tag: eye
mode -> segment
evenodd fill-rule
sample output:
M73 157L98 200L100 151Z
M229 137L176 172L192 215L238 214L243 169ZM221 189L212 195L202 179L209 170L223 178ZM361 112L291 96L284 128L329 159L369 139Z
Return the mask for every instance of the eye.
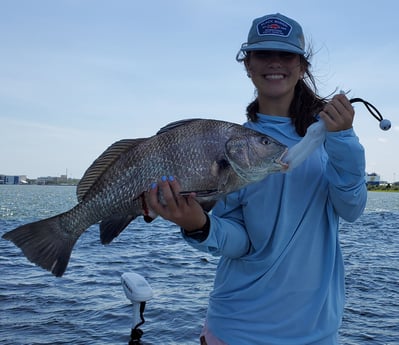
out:
M265 51L259 50L261 51L254 51L253 50L252 55L259 59L266 59L270 57L271 53L270 51Z
M262 137L261 142L263 145L269 145L270 144L270 140L266 137Z
M294 59L297 55L297 54L289 52L281 52L280 54L280 58L286 60L290 60Z
M298 54L290 52L278 51L253 51L251 54L256 58L263 60L268 60L274 58L278 58L282 60L289 61L295 59Z

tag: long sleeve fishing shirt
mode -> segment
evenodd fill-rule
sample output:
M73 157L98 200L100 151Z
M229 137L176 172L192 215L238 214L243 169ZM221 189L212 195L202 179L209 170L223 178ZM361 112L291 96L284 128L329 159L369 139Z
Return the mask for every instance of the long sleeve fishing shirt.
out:
M353 129L336 132L327 132L325 143L313 152L301 165L289 172L271 174L261 181L229 195L215 206L210 216L210 233L202 243L185 236L186 241L196 248L220 257L213 289L210 295L207 317L208 328L218 338L230 345L297 345L306 344L329 345L337 343L337 332L341 322L344 303L344 265L338 237L339 217L350 222L356 220L363 212L367 197L365 181L365 160L364 151ZM247 122L246 126L271 136L289 147L301 140L289 118L259 114L259 122Z

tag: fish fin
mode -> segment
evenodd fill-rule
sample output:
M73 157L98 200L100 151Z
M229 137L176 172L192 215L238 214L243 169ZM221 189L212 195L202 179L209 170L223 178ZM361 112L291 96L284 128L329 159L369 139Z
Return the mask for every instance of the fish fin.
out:
M170 123L161 128L156 134L158 135L169 131L175 128L179 127L183 125L188 125L186 124L196 121L201 120L203 119L197 118L192 118L190 119L186 119L173 122Z
M179 193L180 195L184 196L188 196L192 193L194 192L198 201L203 209L204 211L208 212L213 208L217 201L217 200L213 199L209 200L206 199L211 197L216 196L220 194L219 190L215 189L211 189L211 190L188 191L183 191Z
M219 190L215 189L211 189L209 190L189 191L183 191L179 193L179 194L183 196L187 196L194 192L199 200L198 200L204 211L209 212L214 206L217 201L218 200L211 199L213 200L206 200L208 198L219 195L220 194Z
M135 147L147 139L148 138L141 138L137 139L124 139L116 142L106 149L91 165L84 174L77 187L77 198L80 203L83 200L91 188L101 177L107 170L122 154L131 149Z
M189 191L182 191L178 194L184 196L188 196L192 193L195 193L197 197L201 198L202 197L208 197L212 196L217 195L220 193L217 189L211 189L207 190Z
M118 217L112 217L101 221L100 226L100 238L102 244L107 244L111 243L113 239L119 235L129 224L132 220L137 217L129 214L128 216Z
M66 231L62 228L60 220L60 215L53 217L24 225L6 233L2 237L7 240L11 241L20 248L28 260L45 269L52 272L56 277L61 277L65 271L69 261L73 247L80 235L74 236L70 231Z

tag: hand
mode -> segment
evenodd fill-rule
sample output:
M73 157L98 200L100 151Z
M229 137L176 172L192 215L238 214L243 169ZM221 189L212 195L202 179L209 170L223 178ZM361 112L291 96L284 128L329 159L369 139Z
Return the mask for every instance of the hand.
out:
M326 104L324 108L320 113L320 117L324 120L327 130L332 132L344 130L351 128L353 123L354 115L354 110L348 98L343 94L338 94L333 97L331 101Z
M173 222L189 232L195 230L202 228L205 224L207 219L201 206L196 200L194 192L187 196L180 195L181 188L179 183L172 177L163 176L159 182L152 185L150 191L146 193L146 199L151 209L164 218ZM158 192L159 188L163 196L165 204L161 203L158 198Z

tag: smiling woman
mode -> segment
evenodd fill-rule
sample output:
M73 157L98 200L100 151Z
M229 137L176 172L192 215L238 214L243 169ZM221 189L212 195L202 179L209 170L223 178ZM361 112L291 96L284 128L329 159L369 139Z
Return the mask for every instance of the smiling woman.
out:
M312 53L306 53L303 33L298 23L286 17L291 23L296 25L291 26L282 20L284 16L279 15L281 19L271 19L253 26L248 36L248 42L244 43L236 57L237 62L244 62L248 77L252 79L258 97L248 105L247 110L248 119L256 122L258 113L291 117L297 131L301 136L305 135L307 127L315 122L314 115L322 110L327 101L315 94L316 84L310 69L311 65L309 61ZM263 36L267 36L270 40L267 51L258 39ZM290 33L286 30L296 30ZM295 92L298 96L293 98ZM269 96L272 101L268 101ZM274 101L279 98L279 102Z
M339 217L352 222L362 214L367 196L364 180L365 164L364 151L352 128L354 110L344 94L339 94L328 100L319 97L311 74L301 26L294 20L280 14L273 14L254 19L246 42L241 47L237 60L244 62L248 75L256 89L256 98L247 108L248 122L244 125L275 138L290 148L301 141L307 129L320 117L325 124L325 145L320 146L292 171L274 174L227 196L216 204L211 213L204 217L203 211L193 198L185 203L179 201L180 181L163 179L156 188L149 191L149 206L158 214L182 227L183 238L193 247L220 257L213 290L210 295L208 310L203 331L200 337L201 344L214 345L294 344L319 345L336 345L344 305L344 270L338 235ZM165 197L166 204L157 199L159 190Z

